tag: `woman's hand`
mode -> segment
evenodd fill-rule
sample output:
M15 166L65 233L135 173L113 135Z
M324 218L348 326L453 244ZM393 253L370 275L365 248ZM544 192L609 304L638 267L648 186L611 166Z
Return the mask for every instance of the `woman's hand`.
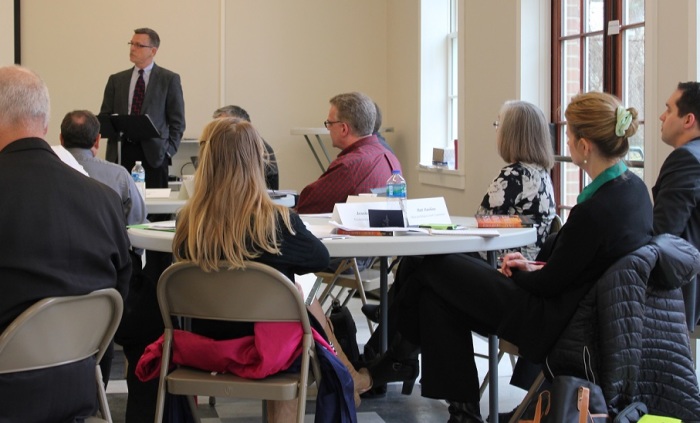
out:
M519 252L515 252L504 255L500 272L507 276L511 277L513 273L513 268L522 271L533 271L541 269L544 265L542 262L535 262L528 260Z

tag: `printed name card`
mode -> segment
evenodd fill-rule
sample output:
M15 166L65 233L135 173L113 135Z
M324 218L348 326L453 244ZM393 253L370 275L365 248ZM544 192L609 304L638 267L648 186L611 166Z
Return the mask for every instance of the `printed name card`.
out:
M361 228L370 228L369 214L368 209L379 210L402 210L398 201L385 201L357 202L339 203L335 205L331 220L340 223L345 226Z
M407 217L408 226L416 226L428 224L450 224L451 220L443 197L437 197L433 198L411 199L405 201L405 210Z
M366 228L370 227L369 213L368 209L377 210L401 210L401 202L394 199L359 197L352 198L348 196L348 202L336 204L333 211L332 220L346 226ZM437 197L433 198L410 199L403 202L407 219L408 226L417 226L427 224L450 224L451 220L443 197ZM358 201L362 198L366 199L370 201Z

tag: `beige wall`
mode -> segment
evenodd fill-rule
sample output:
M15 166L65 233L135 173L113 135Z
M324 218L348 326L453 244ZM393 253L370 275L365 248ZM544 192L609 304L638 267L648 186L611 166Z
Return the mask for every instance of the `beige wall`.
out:
M187 125L186 137L196 138L213 109L224 103L236 103L248 109L257 128L278 153L284 188L301 189L321 174L302 137L289 135L290 127L320 127L328 109L327 99L338 92L364 90L383 107L385 125L395 127L396 133L387 136L402 163L411 197L444 196L453 214L472 214L488 184L503 164L495 149L495 134L491 124L505 99L522 98L536 103L547 112L548 52L522 53L519 46L533 46L521 35L548 32L532 15L533 7L545 8L549 0L520 0L464 1L462 47L465 70L460 79L466 89L462 105L460 138L465 190L420 184L417 168L420 125L420 0L296 0L292 2L277 0L161 0L139 1L32 0L22 2L22 63L42 74L51 91L53 112L48 141L57 143L59 122L66 112L79 107L98 111L108 75L129 67L127 43L135 27L150 26L159 32L163 41L157 57L158 64L181 74L185 93ZM667 149L659 146L656 119L665 100L678 80L697 79L697 0L676 0L672 9L657 0L647 0L647 136L647 184L652 185ZM173 170L174 174L197 149L192 145L183 147Z
M352 91L364 91L386 110L385 123L391 123L391 114L387 103L387 14L385 1L369 0L338 1L330 2L323 0L285 1L266 0L252 2L248 0L228 0L226 6L225 49L226 53L225 94L227 102L241 105L248 111L256 127L275 150L280 167L282 188L302 189L305 185L319 177L321 173L303 137L289 134L292 127L322 127L329 109L328 100L337 93ZM327 147L334 157L338 152L327 141Z

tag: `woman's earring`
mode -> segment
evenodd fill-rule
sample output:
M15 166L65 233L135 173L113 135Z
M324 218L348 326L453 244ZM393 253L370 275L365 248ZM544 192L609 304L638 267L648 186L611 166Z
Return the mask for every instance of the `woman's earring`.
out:
M587 164L587 159L584 159L583 162L583 164Z

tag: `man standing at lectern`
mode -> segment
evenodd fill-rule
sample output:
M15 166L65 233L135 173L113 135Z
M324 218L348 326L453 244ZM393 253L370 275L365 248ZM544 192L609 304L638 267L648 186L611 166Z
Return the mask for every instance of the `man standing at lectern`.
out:
M147 28L135 29L130 43L130 60L135 66L130 69L111 75L105 88L100 114L139 115L147 114L160 134L159 138L136 139L124 138L121 144L121 164L130 172L136 161L141 161L146 171L146 186L150 188L164 188L168 186L168 168L172 157L178 150L185 127L184 99L179 75L155 64L154 59L160 45L160 38L154 30ZM108 139L106 157L109 162L118 162L118 139Z

